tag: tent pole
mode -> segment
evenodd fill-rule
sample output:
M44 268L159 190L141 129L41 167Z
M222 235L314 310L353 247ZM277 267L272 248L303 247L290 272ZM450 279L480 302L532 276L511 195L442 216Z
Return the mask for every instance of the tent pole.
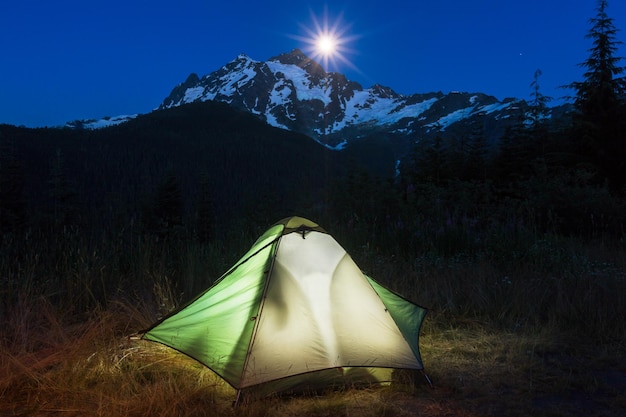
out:
M241 389L238 389L237 392L236 398L234 402L233 403L233 408L237 408L240 399L241 393Z
M268 269L264 273L265 282L262 294L259 303L256 315L250 319L255 321L249 343L247 349L244 364L242 370L240 384L246 374L251 352L254 344L263 308L265 302L271 275L275 263L279 245L283 236L282 231L280 236L272 241L272 245L274 245L273 252L271 255L271 262ZM241 393L241 389L238 389L237 395L234 406L236 407L239 401Z
M433 389L433 385L431 380L427 374L426 373L424 369L421 369L420 371L425 378L431 389L432 387Z

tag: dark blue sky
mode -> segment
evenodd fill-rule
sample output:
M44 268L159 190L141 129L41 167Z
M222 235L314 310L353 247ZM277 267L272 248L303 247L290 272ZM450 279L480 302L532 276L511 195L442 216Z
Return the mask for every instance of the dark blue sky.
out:
M344 73L367 88L376 82L403 94L458 91L483 92L501 99L508 97L528 98L535 69L542 69L540 83L544 94L557 98L572 92L557 87L583 78L579 63L587 59L590 42L585 36L590 28L588 20L595 15L596 0L429 0L395 1L348 0L325 3L290 0L244 1L163 0L23 0L6 2L0 14L0 122L31 127L60 125L72 120L148 112L157 107L176 84L183 82L192 71L202 76L218 69L242 52L259 62L298 47L306 52L308 45L302 38L315 29L314 21L323 24L325 13L331 26L336 25L346 39L344 56L350 63L339 61L328 69ZM626 42L626 0L609 0L608 11L619 30L618 39ZM626 48L622 45L617 56L626 56Z

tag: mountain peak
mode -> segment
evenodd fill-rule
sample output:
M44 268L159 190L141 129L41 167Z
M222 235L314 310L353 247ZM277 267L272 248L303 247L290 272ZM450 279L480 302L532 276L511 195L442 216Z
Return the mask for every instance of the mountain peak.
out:
M241 63L258 62L254 60L246 54L245 53L241 53L232 61L230 62L235 63Z
M329 147L334 147L363 136L382 134L387 137L405 137L407 143L413 143L436 133L445 131L452 135L463 135L467 128L468 121L477 114L484 116L485 123L498 127L493 136L499 134L507 120L517 120L525 106L521 100L501 102L494 98L480 93L433 93L405 95L396 93L392 88L378 84L366 89L356 82L348 80L343 74L325 71L322 66L299 49L275 56L266 61L256 61L244 54L239 54L237 58L216 71L202 77L191 74L184 83L179 84L163 102L160 109L198 101L219 101L256 115L270 125L308 135Z
M321 65L309 57L297 48L288 53L284 53L269 59L269 61L278 62L285 65L294 65L305 70L309 74L317 78L324 78L328 75Z
M284 64L292 64L297 65L303 62L309 61L311 59L306 55L300 50L300 49L296 48L291 51L287 53L283 53L269 59L269 61L276 61L280 62Z
M371 89L372 93L376 95L381 98L399 98L400 96L399 94L394 91L389 87L378 84L374 84L370 89Z

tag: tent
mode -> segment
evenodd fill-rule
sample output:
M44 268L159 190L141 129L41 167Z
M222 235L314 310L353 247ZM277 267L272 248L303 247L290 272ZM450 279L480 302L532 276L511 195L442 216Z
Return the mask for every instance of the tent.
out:
M352 384L390 382L394 369L424 370L419 350L419 332L426 310L384 287L363 273L336 240L317 224L301 217L291 217L274 224L254 244L248 252L213 285L188 303L145 330L141 338L169 346L197 360L215 372L241 393L253 392L264 395L280 392Z

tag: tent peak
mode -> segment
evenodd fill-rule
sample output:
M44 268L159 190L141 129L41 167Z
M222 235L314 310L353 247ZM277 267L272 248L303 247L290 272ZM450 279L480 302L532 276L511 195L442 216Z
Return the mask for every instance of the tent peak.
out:
M323 228L316 223L312 221L302 217L296 216L287 217L274 224L277 225L282 224L284 227L282 234L287 234L293 232L301 232L313 230L325 233L327 233Z

